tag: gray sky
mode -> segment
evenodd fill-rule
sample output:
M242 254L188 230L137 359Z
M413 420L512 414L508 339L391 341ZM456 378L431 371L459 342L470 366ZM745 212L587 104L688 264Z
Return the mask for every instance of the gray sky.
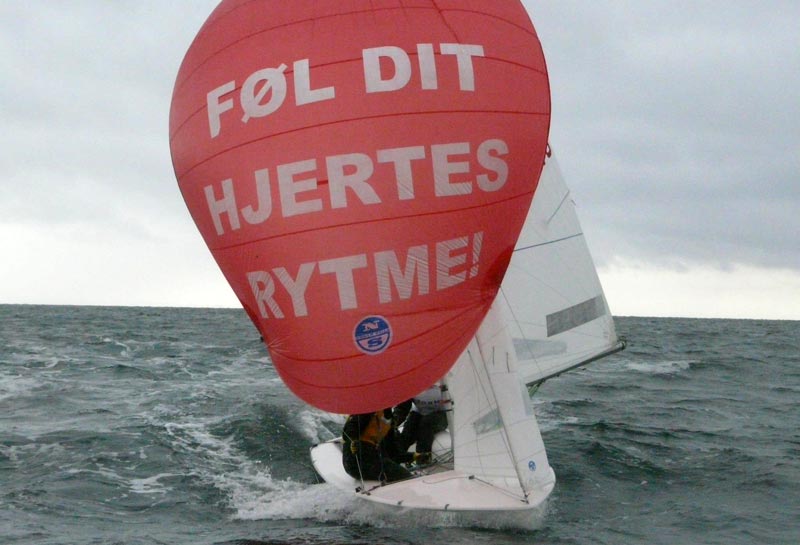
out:
M546 53L551 82L553 113L550 139L574 198L611 307L616 315L727 317L800 319L800 32L800 2L774 0L762 3L742 0L687 2L525 0ZM36 0L28 2L0 1L0 122L0 244L4 257L0 270L0 303L184 306L239 306L192 222L177 187L170 161L167 126L172 86L185 51L216 0L141 0L124 2Z

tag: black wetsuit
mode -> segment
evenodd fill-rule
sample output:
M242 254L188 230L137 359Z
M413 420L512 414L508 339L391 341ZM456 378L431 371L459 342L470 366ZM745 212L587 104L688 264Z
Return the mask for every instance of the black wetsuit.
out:
M354 478L390 482L411 477L410 472L399 464L410 460L412 455L408 453L402 453L397 450L397 441L394 435L394 429L391 423L391 410L372 413L353 415L348 417L343 429L343 463L345 471ZM381 421L374 420L382 417Z
M435 435L448 428L447 413L443 410L438 410L424 415L416 410L412 410L412 399L396 406L394 413L396 426L404 422L403 429L397 441L398 449L405 451L412 445L416 443L415 449L416 453L431 453Z

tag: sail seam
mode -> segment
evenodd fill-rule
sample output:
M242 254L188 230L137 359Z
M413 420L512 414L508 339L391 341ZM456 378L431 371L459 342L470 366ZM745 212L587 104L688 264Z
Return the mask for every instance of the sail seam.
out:
M220 156L255 143L298 132L326 127L363 121L368 121L398 117L406 118L417 115L460 114L464 115L471 114L477 114L481 115L490 114L526 115L535 116L547 116L549 112L522 111L516 110L465 110L437 110L406 112L397 112L388 114L372 115L358 117L337 119L333 121L316 123L312 125L306 125L289 129L246 141L219 151L194 164L183 172L176 172L176 177L181 180L202 165ZM170 136L171 143L177 134Z
M404 11L415 9L422 10L437 11L444 21L441 8L434 4L433 8L425 6L420 7L410 6L379 8L373 8L366 10L355 10L297 20L259 30L228 44L224 47L203 59L183 78L175 84L176 91L182 89L197 71L219 54L241 42L258 35L302 24L315 23L321 20L384 11L390 11L402 9ZM457 11L477 14L502 21L528 34L532 32L507 19L494 15L473 10L455 9L450 9L446 11ZM224 13L220 13L213 21L209 21L208 26L201 27L201 32L208 33L211 27L218 24L220 20L246 5L244 3ZM538 73L543 73L542 69L524 66ZM349 62L359 59L348 59ZM449 29L449 25L445 20L445 24ZM453 35L457 38L451 28Z
M209 242L208 247L210 251L224 251L257 243L308 232L317 232L329 229L337 229L342 227L399 220L402 219L457 213L469 210L485 209L488 205L482 204L477 205L436 211L425 213L416 213L400 216L375 218L347 223L342 223L321 227L314 227L306 229L283 233L278 235L267 236L227 245L212 246ZM523 192L498 201L489 206L494 206L502 204L518 199L529 197L530 192Z

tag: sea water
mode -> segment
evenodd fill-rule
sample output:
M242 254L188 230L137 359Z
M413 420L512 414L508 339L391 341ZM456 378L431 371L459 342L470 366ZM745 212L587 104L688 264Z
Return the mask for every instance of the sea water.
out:
M800 321L617 318L618 332L629 340L628 350L547 382L535 395L534 404L558 483L544 510L519 516L462 516L452 513L402 513L348 497L318 480L308 458L309 446L338 434L343 420L300 402L282 385L254 328L242 310L0 305L0 543L41 544L449 544L800 544Z

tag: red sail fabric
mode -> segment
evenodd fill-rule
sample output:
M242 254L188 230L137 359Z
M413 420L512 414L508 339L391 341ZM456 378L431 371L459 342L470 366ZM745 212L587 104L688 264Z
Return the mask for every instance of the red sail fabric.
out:
M495 296L536 187L546 148L550 114L549 85L541 45L524 8L518 0L291 0L225 0L211 14L187 52L175 84L170 115L170 144L176 178L190 213L227 280L265 340L276 369L291 390L308 403L335 413L361 413L396 404L426 388L449 369L475 332Z

